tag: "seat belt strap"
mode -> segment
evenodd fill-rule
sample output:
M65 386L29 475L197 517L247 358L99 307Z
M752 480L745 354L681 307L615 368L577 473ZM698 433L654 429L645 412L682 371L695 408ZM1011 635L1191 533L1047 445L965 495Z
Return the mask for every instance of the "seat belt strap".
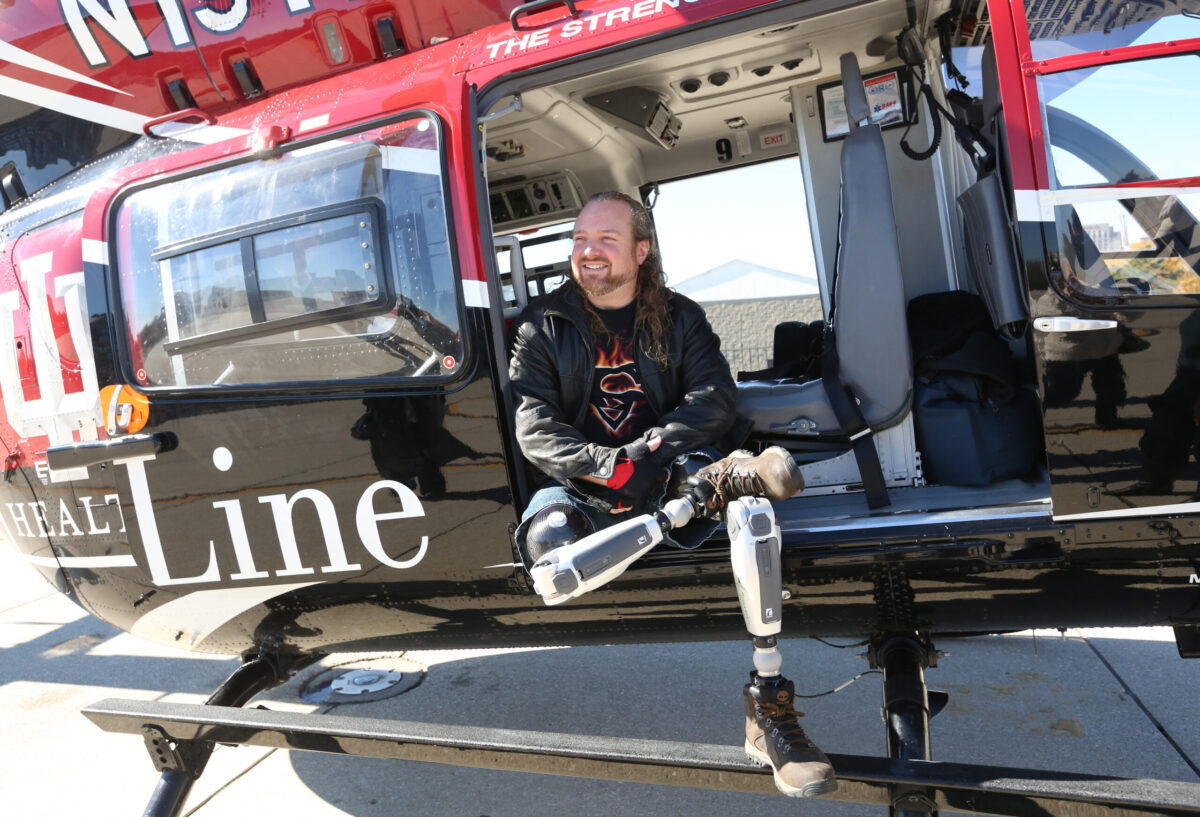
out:
M873 431L867 423L850 388L844 385L840 380L835 338L831 327L827 327L823 342L821 358L821 378L836 418L841 427L841 431L849 436L869 508L874 509L891 505L874 441Z

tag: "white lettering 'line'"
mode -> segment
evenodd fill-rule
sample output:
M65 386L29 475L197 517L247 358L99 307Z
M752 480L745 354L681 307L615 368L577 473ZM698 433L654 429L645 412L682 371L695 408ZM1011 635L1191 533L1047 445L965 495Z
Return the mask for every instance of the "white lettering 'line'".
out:
M6 42L0 40L0 59L43 73L83 83L115 93L132 96L129 92L103 83L26 51Z

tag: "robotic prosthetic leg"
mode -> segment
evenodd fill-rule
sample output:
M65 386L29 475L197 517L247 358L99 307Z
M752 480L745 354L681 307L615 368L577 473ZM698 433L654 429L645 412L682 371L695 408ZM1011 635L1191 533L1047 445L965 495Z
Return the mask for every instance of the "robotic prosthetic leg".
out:
M686 495L668 502L656 513L642 515L584 537L576 542L551 550L538 559L530 569L535 591L540 594L547 605L556 605L600 587L623 573L628 566L663 540L665 531L685 525L698 513L701 502Z
M751 759L772 768L777 788L788 796L811 797L836 792L837 784L833 769L826 756L808 738L797 720L803 715L794 710L794 685L780 674L782 659L777 647L777 638L782 626L781 538L770 501L755 497L742 497L727 507L726 521L731 547L731 559L739 600L746 626L753 639L755 671L751 673L751 682L744 687L746 718L746 752Z
M686 480L688 485L678 498L668 501L661 510L625 521L585 537L574 543L553 549L537 559L530 570L535 589L548 605L555 605L595 589L617 577L634 561L662 541L665 531L681 527L699 515L717 512L739 497L755 495L778 501L787 499L803 488L803 478L799 468L785 449L772 446L756 457L747 451L737 451L718 461L702 467ZM768 634L778 633L779 594L778 561L779 540L775 529L775 601L771 603L775 613L775 629ZM746 507L765 508L773 525L773 515L769 501L760 499ZM754 515L750 514L742 524L748 524Z
M771 448L754 458L747 452L738 452L700 471L691 488L656 512L630 519L543 554L530 569L534 587L548 605L556 605L601 586L620 575L633 562L663 540L665 531L681 526L708 509L725 505L733 571L744 620L754 642L754 672L744 690L746 717L746 752L753 760L771 766L778 789L789 796L808 797L831 793L838 785L828 758L806 737L793 706L794 686L780 674L782 660L776 645L782 619L781 537L770 500L746 494L762 494L779 501L801 490L804 481L793 459L781 448Z
M739 600L747 629L753 638L756 675L763 678L779 676L782 659L778 651L776 637L781 631L782 613L781 538L770 501L755 497L742 497L727 507L726 524L731 546L731 561Z
M831 793L838 785L828 758L806 737L793 706L794 686L780 674L781 658L776 643L782 619L781 539L770 500L743 496L727 506L726 517L735 582L746 626L753 637L755 670L744 690L746 718L746 752L753 760L771 766L778 789L789 796L808 797ZM666 504L660 511L631 519L545 553L530 569L535 588L548 605L555 605L599 587L612 580L662 540L664 532L687 523L703 508L706 494L702 491L690 491Z

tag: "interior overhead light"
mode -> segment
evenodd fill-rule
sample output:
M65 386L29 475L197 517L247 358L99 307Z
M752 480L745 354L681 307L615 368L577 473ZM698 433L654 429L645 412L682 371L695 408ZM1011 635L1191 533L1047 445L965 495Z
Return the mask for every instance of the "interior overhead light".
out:
M728 82L730 78L730 73L723 71L718 71L708 76L709 83L717 87L722 86Z
M679 86L682 91L689 94L694 93L700 89L702 84L701 80L694 78L688 78L681 81Z
M750 70L756 76L761 77L765 77L772 71L773 67L772 65L765 65Z
M729 128L734 130L743 128L747 126L747 122L744 117L736 116L725 120L725 123Z
M801 46L791 50L791 55L788 60L781 62L781 66L786 70L790 71L794 70L803 62L813 57L814 53L811 46Z

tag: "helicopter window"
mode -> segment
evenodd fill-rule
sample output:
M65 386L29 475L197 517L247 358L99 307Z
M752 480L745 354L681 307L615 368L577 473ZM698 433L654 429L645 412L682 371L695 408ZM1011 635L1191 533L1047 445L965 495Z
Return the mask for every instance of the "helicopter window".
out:
M815 256L805 217L804 187L800 162L794 157L738 167L660 184L653 212L657 236L668 285L701 303L722 344L722 350L734 372L761 370L772 361L774 326L783 321L822 319ZM749 189L772 206L760 208L728 208L719 220L707 217L713 201L734 201ZM705 223L705 241L695 240L695 224Z
M570 274L571 237L573 222L538 229L520 236L503 236L494 241L506 317L514 317L529 299L548 293L565 283ZM517 280L525 282L525 297L519 297L515 288Z
M49 107L40 107L5 98L4 143L0 150L0 166L13 161L24 189L30 195L65 175L135 140L137 135L116 128L106 127ZM0 201L0 210L5 208Z
M1157 195L1106 201L1083 202L1056 207L1056 228L1059 234L1063 284L1076 294L1109 299L1143 296L1200 295L1200 229L1192 215L1200 206L1200 194Z
M118 224L118 275L129 350L128 361L138 384L149 387L202 387L448 376L458 371L463 356L458 289L453 269L440 148L440 131L435 120L421 115L389 126L288 152L268 160L247 162L137 190L123 200L114 216Z
M254 257L266 320L275 320L329 309L372 302L381 291L380 262L376 256L377 240L368 213L358 213L312 224L304 224L267 233L254 239ZM332 274L320 276L318 272L331 270Z
M1061 188L1200 176L1200 165L1193 143L1194 135L1200 128L1200 61L1194 54L1085 68L1040 77L1038 81L1055 183ZM1101 176L1076 173L1076 166L1062 162L1064 152L1080 157ZM1169 114L1170 127L1154 127L1152 123L1164 121Z
M374 208L366 202L355 205L346 215L309 221L318 214L301 214L290 219L296 224L266 231L258 225L202 242L201 248L192 250L193 242L157 250L151 257L159 261L165 291L170 290L174 302L168 316L178 338L163 345L170 355L324 323L362 313L377 313L387 293L376 248L380 245Z
M1103 187L1200 175L1190 139L1200 125L1200 60L1188 55L1087 68L1039 78L1054 186L1069 203L1056 207L1056 228L1062 248L1062 285L1074 294L1109 300L1143 296L1200 295L1200 229L1195 214L1200 212L1200 195L1176 189L1120 189L1071 193L1071 189ZM1170 128L1146 127L1169 108L1173 122Z

